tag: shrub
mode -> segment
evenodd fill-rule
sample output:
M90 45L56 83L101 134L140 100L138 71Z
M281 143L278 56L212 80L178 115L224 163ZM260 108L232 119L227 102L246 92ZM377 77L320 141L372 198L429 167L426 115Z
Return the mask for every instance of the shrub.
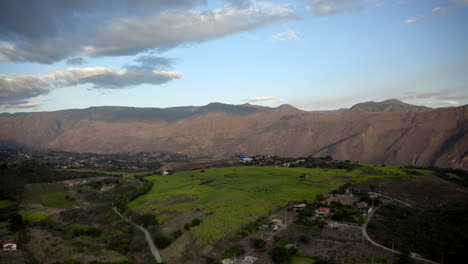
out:
M235 245L230 248L226 249L222 254L223 257L227 258L231 258L235 256L240 256L244 254L245 254L245 250L239 245Z
M266 245L267 245L265 241L261 239L255 238L251 238L250 242L252 246L253 247L257 250L264 250L266 249Z
M172 242L170 238L160 233L156 233L158 234L154 235L153 240L156 246L157 247L161 249L168 247L171 243Z

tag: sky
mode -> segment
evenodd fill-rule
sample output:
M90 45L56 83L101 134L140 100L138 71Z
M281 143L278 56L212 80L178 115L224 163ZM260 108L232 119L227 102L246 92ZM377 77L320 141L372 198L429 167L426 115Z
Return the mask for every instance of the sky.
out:
M168 107L193 105L198 106L214 102L233 104L249 103L274 107L288 103L303 110L328 110L350 107L357 103L395 98L408 103L433 107L448 107L468 104L468 0L217 0L76 0L72 1L52 0L1 0L0 5L0 112L30 112L82 108L94 106Z

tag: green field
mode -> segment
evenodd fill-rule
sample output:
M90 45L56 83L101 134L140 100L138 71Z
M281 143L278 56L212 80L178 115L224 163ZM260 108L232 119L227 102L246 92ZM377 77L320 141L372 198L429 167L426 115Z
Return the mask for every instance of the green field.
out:
M13 206L13 202L10 200L0 200L0 209L2 208L6 208L11 206L12 204Z
M66 198L67 195L70 195L69 191L66 190L64 185L60 184L45 183L43 184L31 184L26 187L26 190L23 195L23 200L29 202L39 203L46 207L59 208L71 208L80 203Z
M313 264L317 261L316 260L312 258L303 257L295 256L297 257L293 257L292 261L291 259L291 264Z
M24 220L28 220L34 222L41 222L47 218L48 216L49 218L49 214L41 213L38 213L34 214L22 214L22 219Z
M365 165L365 167L349 171L342 169L316 169L294 168L256 167L232 167L207 169L203 171L186 171L164 176L150 176L145 178L154 182L154 186L149 193L140 197L129 204L130 209L142 212L157 212L162 220L165 215L175 211L200 209L206 216L201 225L193 230L201 241L209 243L225 236L235 234L245 225L285 205L291 201L311 201L319 194L326 194L347 182L363 182L373 179L389 177L409 177L404 170L397 167ZM187 219L188 223L192 219Z

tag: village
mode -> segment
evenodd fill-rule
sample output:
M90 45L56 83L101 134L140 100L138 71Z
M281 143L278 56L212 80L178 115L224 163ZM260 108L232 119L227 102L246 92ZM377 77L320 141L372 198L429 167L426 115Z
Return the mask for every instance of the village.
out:
M250 236L261 238L249 238L253 241L266 241L263 243L273 243L279 239L277 235L285 231L293 224L316 226L323 228L328 229L332 232L347 227L361 227L365 222L369 214L374 208L382 203L382 196L376 192L362 192L341 187L339 190L331 192L328 197L318 196L315 202L308 203L304 202L300 203L293 203L284 208L285 210L277 212L269 217L266 221L260 221L256 231ZM221 264L247 264L260 263L258 254L263 251L254 250L243 256L235 256L232 258L225 258L221 260ZM282 247L287 251L293 252L297 252L301 247L300 243L289 243L292 241L283 243ZM298 240L304 239L302 235Z

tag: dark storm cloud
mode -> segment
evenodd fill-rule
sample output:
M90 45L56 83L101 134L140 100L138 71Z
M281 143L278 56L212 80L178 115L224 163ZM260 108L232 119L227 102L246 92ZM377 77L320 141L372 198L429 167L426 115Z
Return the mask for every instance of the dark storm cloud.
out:
M81 65L86 64L86 62L83 58L79 57L71 57L73 58L69 58L66 62L67 64L72 65Z
M134 55L144 51L155 50L160 51L186 43L203 41L253 29L292 18L293 6L262 2L257 9L241 5L231 5L203 12L196 11L192 8L206 2L201 0L110 0L106 1L84 0L65 1L59 0L1 0L0 6L0 61L31 61L43 63L51 63L74 56L89 56L93 57L108 56Z

